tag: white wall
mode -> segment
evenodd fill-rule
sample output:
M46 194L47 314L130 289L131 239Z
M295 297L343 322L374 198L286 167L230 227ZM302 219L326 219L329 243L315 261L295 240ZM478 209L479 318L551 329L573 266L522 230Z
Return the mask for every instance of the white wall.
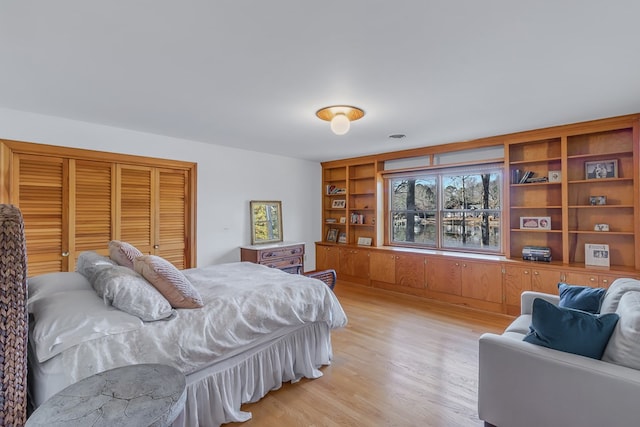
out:
M196 162L198 166L197 235L197 266L236 261L240 259L240 246L250 244L249 200L282 200L284 239L290 241L302 241L306 243L305 271L315 270L315 251L314 242L321 239L321 200L320 196L321 168L319 163L237 149L117 128L0 108L0 138L54 145Z

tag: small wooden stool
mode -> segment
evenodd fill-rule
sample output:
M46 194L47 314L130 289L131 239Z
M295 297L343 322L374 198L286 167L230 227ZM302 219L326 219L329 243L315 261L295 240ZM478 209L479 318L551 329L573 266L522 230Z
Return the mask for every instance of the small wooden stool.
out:
M94 375L69 386L53 396L34 411L27 421L26 427L53 426L78 427L90 426L99 427L132 426L141 427L145 426L164 427L170 426L183 409L186 399L186 385L185 376L178 370L169 366L158 364L138 364L108 370Z

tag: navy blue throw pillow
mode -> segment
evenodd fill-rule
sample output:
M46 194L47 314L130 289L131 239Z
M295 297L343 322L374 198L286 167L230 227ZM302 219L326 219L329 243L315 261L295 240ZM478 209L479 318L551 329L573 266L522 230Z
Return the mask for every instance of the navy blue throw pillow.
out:
M607 290L603 288L594 288L586 286L581 286L571 285L564 283L558 283L558 285L560 300L558 306L561 307L585 311L589 313L599 313L601 304Z
M532 320L529 333L524 337L523 341L561 351L580 355L596 359L601 359L609 339L619 319L618 315L614 313L595 315L581 311L559 307L540 298L536 298L533 303Z

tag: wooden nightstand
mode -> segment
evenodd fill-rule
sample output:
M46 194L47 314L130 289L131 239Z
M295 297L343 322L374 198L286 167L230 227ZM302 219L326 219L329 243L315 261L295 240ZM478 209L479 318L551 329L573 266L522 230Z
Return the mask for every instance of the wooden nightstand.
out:
M301 274L304 270L304 255L305 247L303 242L278 242L280 243L254 245L241 247L241 261L246 261L260 264L279 269L294 274Z

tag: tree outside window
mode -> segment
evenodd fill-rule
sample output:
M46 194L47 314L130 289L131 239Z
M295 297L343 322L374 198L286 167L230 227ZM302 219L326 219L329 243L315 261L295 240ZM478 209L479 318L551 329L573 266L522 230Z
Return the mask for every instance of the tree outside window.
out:
M498 167L478 169L428 171L422 175L402 176L397 175L389 178L390 196L387 201L389 207L391 244L404 246L452 249L473 252L488 252L501 253L501 212L502 170Z

